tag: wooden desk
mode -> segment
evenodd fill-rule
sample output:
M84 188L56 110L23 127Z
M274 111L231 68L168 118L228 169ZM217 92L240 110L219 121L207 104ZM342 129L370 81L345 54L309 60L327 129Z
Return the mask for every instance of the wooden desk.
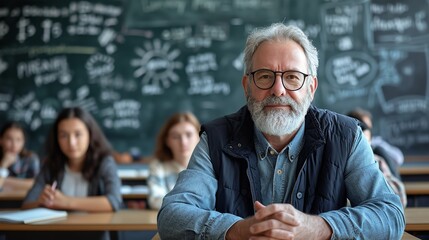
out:
M402 240L417 240L420 239L416 237L409 233L405 232L404 233L402 237Z
M400 175L423 175L428 174L429 176L429 164L408 164L399 167L399 171Z
M27 191L1 191L0 194L0 208L20 208L23 200L25 198Z
M0 201L22 201L25 197L27 193L27 191L21 190L19 191L0 191Z
M0 192L0 202L18 202L20 203L25 197L27 192L25 191L4 191ZM142 200L147 199L148 195L149 194L143 193L125 193L127 194L122 194L122 196L124 200L137 199ZM0 207L0 208L4 208L5 207Z
M114 213L69 213L66 219L50 222L45 222L34 224L22 224L0 223L0 231L106 231L140 231L157 231L157 211L151 210L121 210ZM406 231L429 231L429 208L405 208L406 224ZM406 232L404 232L402 239L417 239Z
M429 232L429 207L418 207L416 208L407 208L405 209L405 213L406 225L405 230L409 232L412 231L425 231Z
M404 232L404 233L401 239L404 240L418 240L420 239L416 237L410 234L411 233ZM158 233L150 240L161 240L161 239Z
M118 176L122 179L131 179L133 180L137 178L138 179L145 180L149 175L149 166L148 164L138 163L134 163L132 164L118 164L117 166L118 168L117 173L118 171Z
M404 184L407 196L408 195L429 195L429 182L427 181L423 181L425 182L404 182Z
M129 193L127 194L122 194L122 197L124 201L127 200L144 200L148 198L148 194L142 193Z
M22 224L0 223L0 231L157 231L157 211L151 210L122 210L112 213L69 213L66 219L48 222L40 222L32 224Z
M399 169L399 173L401 176L403 182L429 181L429 162L425 161L427 162L415 163L404 163L404 165L400 166Z

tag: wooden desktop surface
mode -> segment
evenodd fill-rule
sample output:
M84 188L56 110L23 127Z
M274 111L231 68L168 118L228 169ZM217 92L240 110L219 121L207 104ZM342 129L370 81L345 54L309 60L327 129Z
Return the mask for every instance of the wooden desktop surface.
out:
M106 231L157 231L157 211L151 210L121 210L114 213L69 213L66 219L48 222L42 222L35 224L24 224L0 223L0 231ZM405 231L429 231L429 207L425 208L405 208L406 224ZM408 233L404 233L403 239L413 239Z
M421 238L418 238L409 233L405 232L404 233L401 239L404 240L418 240Z
M399 167L399 171L400 175L422 175L429 174L429 164L405 164Z
M416 237L409 233L405 232L404 233L401 239L402 240L418 240L420 239ZM158 233L150 240L161 240L161 239Z
M0 191L0 201L22 201L25 197L27 192L25 191ZM122 196L124 200L135 199L147 199L148 195L149 194L143 193L123 193Z
M90 213L76 212L68 214L67 218L59 220L29 224L0 223L0 231L157 231L157 211L151 210L129 210L125 209L112 213Z
M421 182L404 182L405 190L407 195L429 195L429 181L425 181Z
M406 225L405 230L408 231L428 231L429 233L429 207L416 207L414 208L410 207L405 209L405 213Z
M0 191L0 201L21 201L25 198L27 191L23 190L18 190L20 191Z

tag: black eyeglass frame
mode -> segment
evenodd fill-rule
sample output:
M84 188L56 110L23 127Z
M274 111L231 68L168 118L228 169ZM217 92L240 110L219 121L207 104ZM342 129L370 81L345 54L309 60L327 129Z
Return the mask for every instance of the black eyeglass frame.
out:
M255 86L262 90L266 90L271 89L274 85L276 81L276 77L279 73L281 74L282 84L285 89L291 91L296 91L300 90L303 86L307 77L311 75L312 74L307 74L297 70L276 71L274 71L270 69L258 69L256 70L247 74L249 77L251 74ZM288 89L285 85L283 77L285 73L289 73L287 72L296 72L302 74L304 77L302 84L299 88L295 89ZM263 88L259 86L258 85L255 80L254 74L259 71L261 71L261 70L273 72L275 76L274 81L273 81L271 86L267 88Z

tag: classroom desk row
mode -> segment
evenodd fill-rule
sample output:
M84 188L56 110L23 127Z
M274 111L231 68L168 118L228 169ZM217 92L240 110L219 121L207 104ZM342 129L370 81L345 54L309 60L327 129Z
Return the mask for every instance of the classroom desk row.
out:
M26 191L0 191L0 209L15 208L20 208L23 200L24 199L26 195ZM124 202L127 207L132 208L146 208L146 203L143 204L138 202L144 201L144 203L147 199L148 195L147 193L134 193L130 192L132 193L126 193L122 194L122 197ZM131 206L126 203L130 201L138 201L136 202L140 204L133 203L135 204ZM129 204L133 204L132 202Z
M0 191L0 201L22 201L26 195L26 191ZM139 199L147 199L148 194L146 193L124 193L126 194L122 194L122 196L124 200Z
M416 181L429 181L429 164L428 162L425 162L421 163L406 163L398 168L399 172L401 176L403 182L407 182L411 181L415 182Z
M151 210L122 210L112 213L91 213L73 212L69 213L66 219L47 222L40 222L32 224L24 224L0 223L0 231L157 231L157 211ZM407 232L412 231L429 232L429 208L405 208L406 224L405 232L402 239L417 239Z
M407 196L408 195L428 195L429 197L429 181L424 181L420 182L404 182L404 184Z
M429 182L404 182L405 187L407 196L408 195L429 195ZM0 200L21 200L25 197L26 193L26 191L0 191ZM147 193L123 193L122 195L124 199L146 199L147 197Z
M39 222L31 224L0 223L0 231L107 231L129 231L133 230L138 231L149 231L147 230L156 231L157 229L157 211L153 210L133 210L125 209L112 213L96 213L74 212L70 212L66 219L44 222Z
M407 205L409 207L429 207L429 181L420 181L418 182L404 182L405 190L407 197L408 202Z
M417 195L429 196L429 182L404 182L405 187L407 196L419 196ZM18 202L22 201L26 194L26 191L1 191L0 194L0 202ZM123 193L122 196L124 200L142 200L147 199L147 193L135 193L129 192L131 193Z

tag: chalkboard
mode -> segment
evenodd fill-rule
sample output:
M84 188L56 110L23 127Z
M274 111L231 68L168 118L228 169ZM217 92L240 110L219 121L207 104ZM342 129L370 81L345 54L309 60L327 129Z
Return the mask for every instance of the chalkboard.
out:
M318 89L315 101L317 106L344 113L356 106L365 107L375 115L374 131L398 146L408 155L427 155L429 142L428 77L429 7L427 1L415 0L388 1L292 0L138 0L118 1L91 0L87 1L2 1L0 3L0 120L13 119L24 123L29 127L30 148L39 150L58 111L65 106L78 105L92 112L116 150L138 152L142 155L151 155L155 137L165 119L174 112L187 110L195 113L201 122L234 112L245 103L241 84L242 68L242 51L247 33L256 27L278 22L297 25L305 30L319 50L320 60Z

